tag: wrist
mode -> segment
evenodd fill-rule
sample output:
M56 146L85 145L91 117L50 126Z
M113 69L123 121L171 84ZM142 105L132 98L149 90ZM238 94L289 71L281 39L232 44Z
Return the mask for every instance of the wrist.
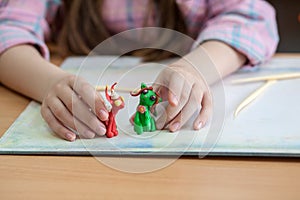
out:
M46 70L48 74L45 78L47 79L43 81L43 88L44 86L43 92L41 95L40 101L42 102L52 88L64 79L68 79L73 76L76 76L65 71L51 63L47 62L45 67L48 69Z
M246 56L227 44L221 41L215 40L208 40L210 41L206 41L199 46L203 48L214 63L221 75L223 77L235 71L245 64L246 60L247 60Z

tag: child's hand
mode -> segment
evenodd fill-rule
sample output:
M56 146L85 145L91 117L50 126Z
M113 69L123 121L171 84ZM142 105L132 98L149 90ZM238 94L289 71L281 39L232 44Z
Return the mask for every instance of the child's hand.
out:
M75 133L71 129L77 131L80 136L86 138L93 138L97 135L105 135L106 131L105 125L100 121L106 121L108 118L108 113L103 102L101 95L99 95L91 85L81 78L77 78L73 75L69 75L56 83L49 91L42 103L41 112L43 117L50 127L56 134L62 138L73 142L76 138ZM75 80L76 82L76 88L75 85Z
M207 83L205 81L198 71L190 64L182 59L181 59L164 69L158 76L154 84L154 88L161 96L163 100L167 100L169 104L166 109L165 114L158 119L156 124L158 129L162 129L164 127L169 124L169 130L173 132L179 130L191 117L200 107L201 111L197 115L196 119L194 120L193 127L196 130L198 130L205 125L207 121L211 114L212 106L212 102Z

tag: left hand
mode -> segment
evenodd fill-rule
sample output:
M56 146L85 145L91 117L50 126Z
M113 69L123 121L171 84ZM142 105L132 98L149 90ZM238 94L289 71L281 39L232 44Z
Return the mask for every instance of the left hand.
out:
M212 101L211 96L209 91L209 87L205 80L194 66L182 59L181 59L176 62L171 64L160 73L154 83L154 90L160 94L163 101L168 101L168 105L165 111L165 115L159 118L156 123L157 128L160 129L164 128L167 125L169 125L168 129L172 132L179 130L192 116L197 110L201 109L193 123L193 129L198 130L204 126L207 122L210 117L212 110Z

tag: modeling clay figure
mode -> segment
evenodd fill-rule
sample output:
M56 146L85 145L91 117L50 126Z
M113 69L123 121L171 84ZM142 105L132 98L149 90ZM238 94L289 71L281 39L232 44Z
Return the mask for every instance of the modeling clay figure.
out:
M147 87L147 85L143 83L141 83L141 89L136 93L131 93L132 96L136 96L140 95L140 99L139 104L137 107L137 110L135 114L134 121L134 130L137 134L141 134L144 132L151 132L156 130L156 126L154 118L151 115L151 107L156 104L161 100L156 92L154 92L152 87Z
M106 136L109 138L113 137L118 135L118 132L116 124L115 117L119 110L125 107L124 99L123 97L118 95L115 91L114 88L117 83L114 83L111 87L111 95L108 94L108 86L106 86L105 91L106 98L109 102L110 104L106 106L109 112L109 116L107 121L105 122L106 128Z

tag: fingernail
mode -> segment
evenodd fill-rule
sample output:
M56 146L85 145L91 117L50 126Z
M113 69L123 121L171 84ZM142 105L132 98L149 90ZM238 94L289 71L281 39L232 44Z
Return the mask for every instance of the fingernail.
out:
M177 131L180 125L180 123L178 122L173 123L170 127L170 130L173 132Z
M196 130L200 130L202 127L202 122L198 122L196 126Z
M74 141L76 139L76 135L71 133L67 133L66 136L66 138L70 141Z
M86 131L85 131L83 136L86 138L89 138L90 139L95 137L95 133L92 132L88 130Z
M106 111L102 109L100 109L100 119L104 121L108 119L108 115L107 111Z
M106 129L103 125L99 125L99 127L97 129L97 134L100 136L102 136L106 134Z

